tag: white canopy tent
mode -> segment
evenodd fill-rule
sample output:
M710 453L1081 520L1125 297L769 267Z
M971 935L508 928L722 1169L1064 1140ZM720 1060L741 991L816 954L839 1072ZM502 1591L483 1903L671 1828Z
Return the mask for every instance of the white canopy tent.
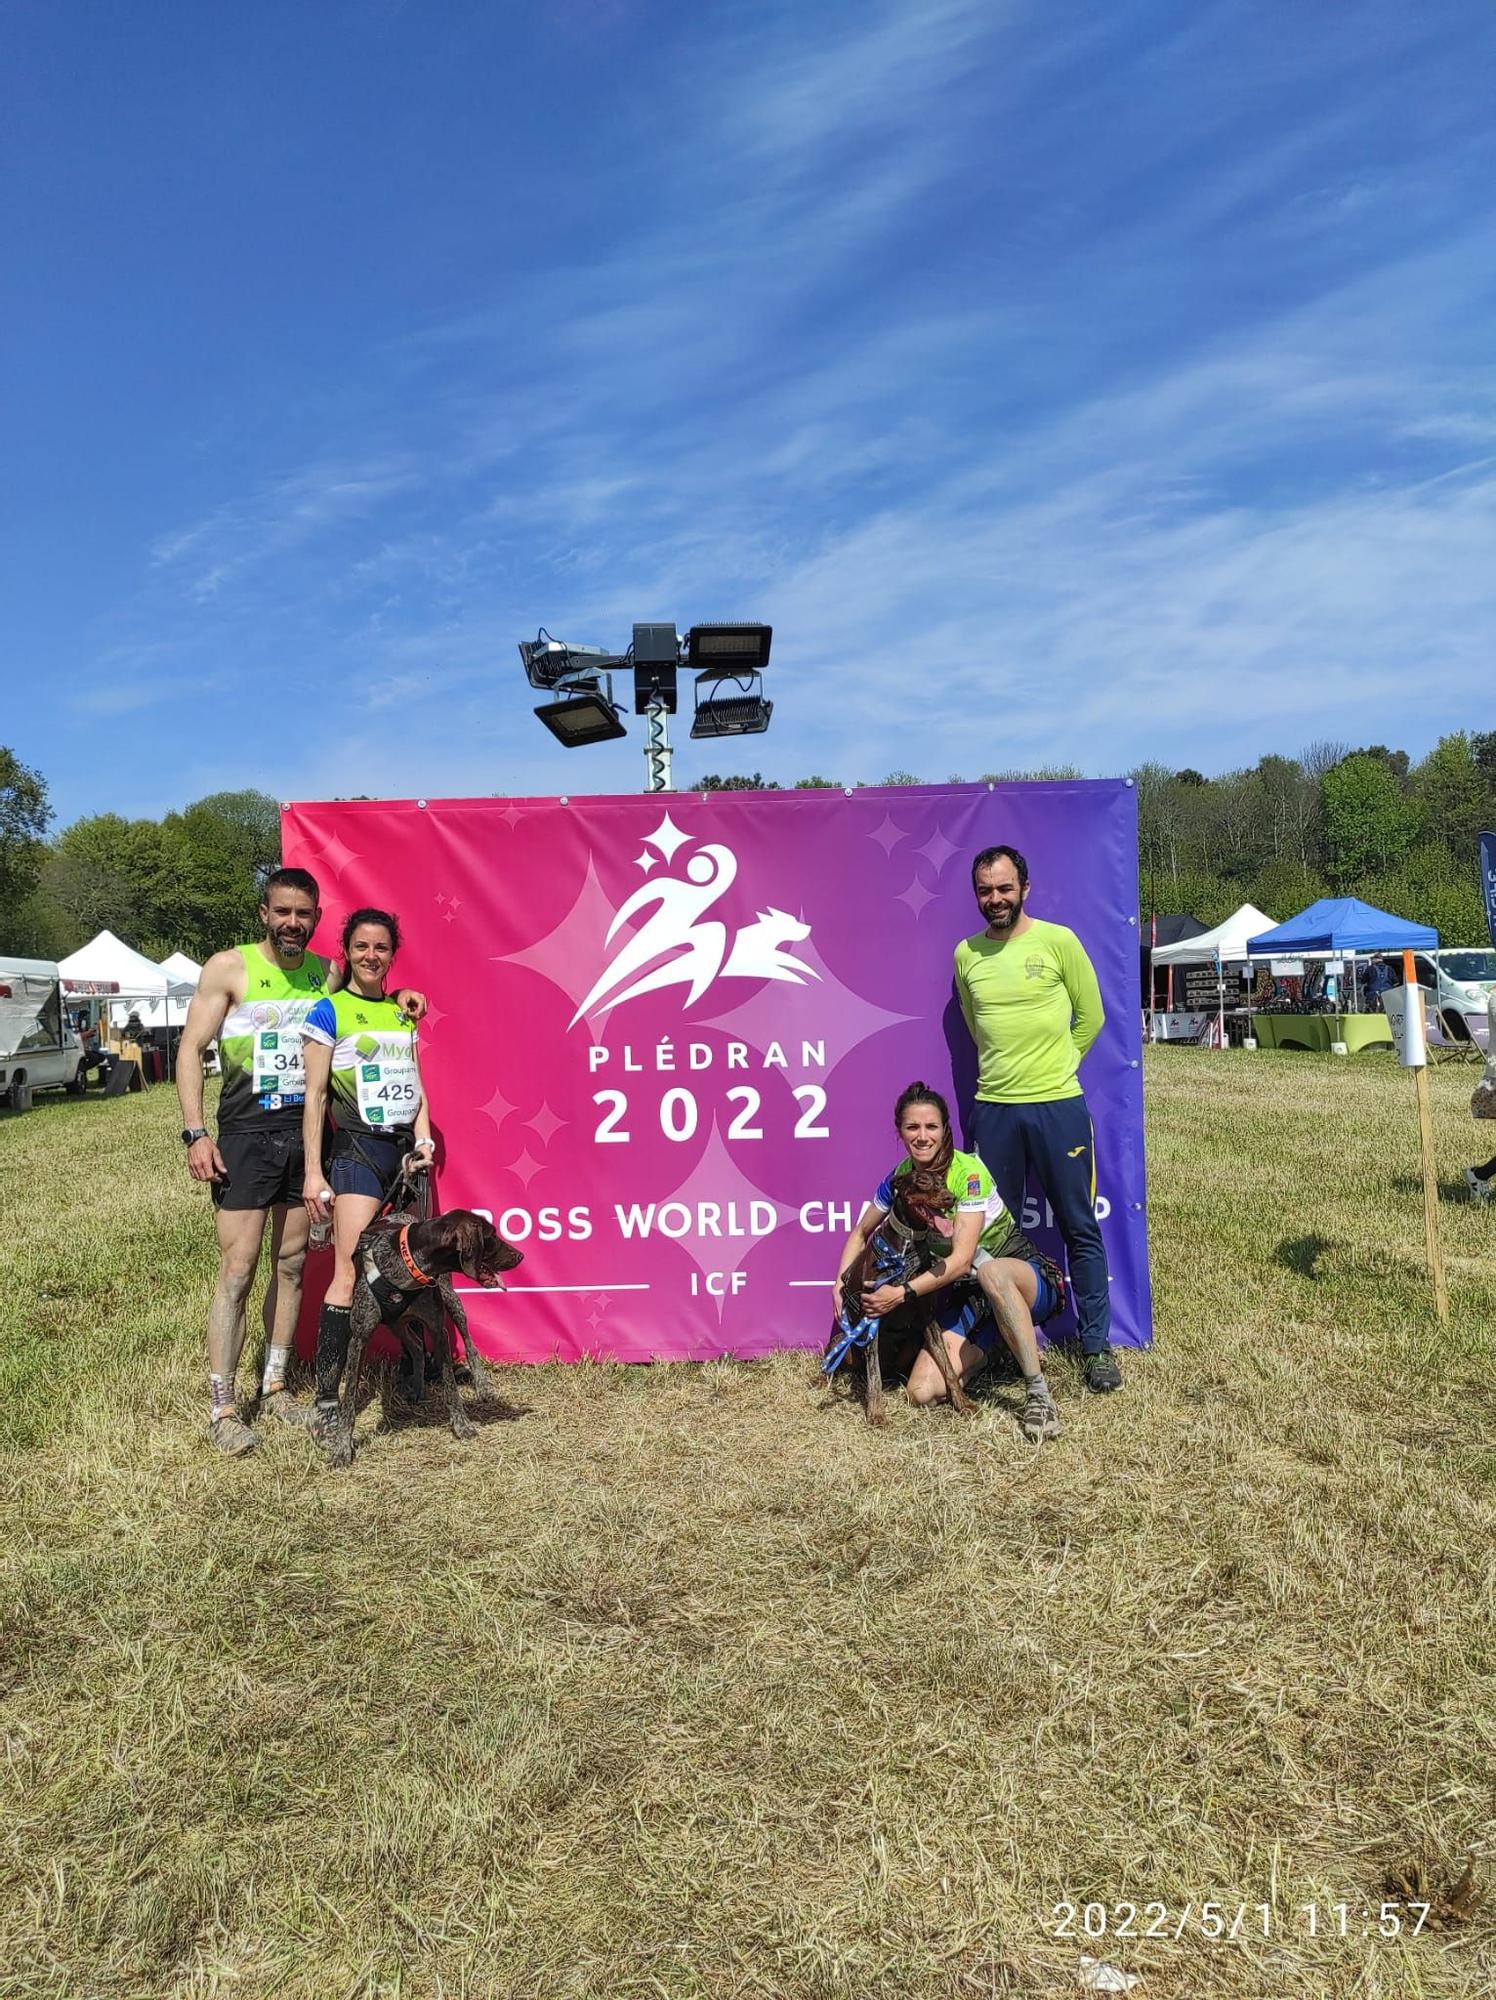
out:
M1247 940L1273 927L1273 922L1254 906L1247 902L1216 928L1170 945L1157 948L1151 955L1155 966L1184 963L1243 962L1248 959Z
M185 953L175 952L162 961L158 970L166 976L169 986L165 996L136 1004L117 1001L111 1004L111 1019L116 1026L122 1025L133 1010L146 1029L179 1028L184 1024L189 1004L201 975L202 967Z
M108 994L111 1000L165 1000L174 984L167 972L106 929L86 945L58 963L64 996Z
M1151 964L1169 969L1184 965L1213 965L1215 973L1215 1020L1207 1029L1208 1015L1176 1014L1172 1011L1173 970L1170 976L1171 1010L1151 1018L1155 1038L1176 1038L1182 1027L1184 1039L1210 1039L1211 1045L1223 1049L1227 1046L1225 977L1223 968L1229 964L1248 965L1247 944L1263 923L1263 913L1248 902L1215 928L1153 951Z

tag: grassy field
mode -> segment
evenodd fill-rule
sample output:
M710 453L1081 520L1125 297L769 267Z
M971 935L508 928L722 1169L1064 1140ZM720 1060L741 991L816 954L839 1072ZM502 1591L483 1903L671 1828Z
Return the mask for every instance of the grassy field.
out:
M1142 1974L1138 2000L1327 1995L1416 2000L1496 1991L1496 1901L1408 1940L1374 1936L1400 1872L1438 1899L1466 1866L1496 1876L1496 1623L1492 1557L1496 1510L1496 1215L1462 1201L1457 1170L1478 1151L1466 1069L1433 1073L1454 1316L1440 1331L1427 1304L1411 1081L1382 1061L1154 1050L1147 1061L1158 1351L1125 1359L1125 1393L1083 1401L1069 1363L1055 1365L1068 1435L1036 1453L997 1403L969 1422L896 1404L885 1434L810 1386L808 1362L520 1370L504 1378L512 1413L464 1451L435 1423L364 1424L355 1473L336 1477L289 1431L232 1465L206 1448L202 1333L212 1270L207 1200L185 1179L171 1098L46 1103L0 1125L6 1337L0 1349L0 1994L48 1996L789 1996L833 2000L1079 1994L1082 1953ZM1068 1935L1061 1903L1166 1907L1165 1937ZM1206 1901L1247 1912L1235 1939L1207 1937Z

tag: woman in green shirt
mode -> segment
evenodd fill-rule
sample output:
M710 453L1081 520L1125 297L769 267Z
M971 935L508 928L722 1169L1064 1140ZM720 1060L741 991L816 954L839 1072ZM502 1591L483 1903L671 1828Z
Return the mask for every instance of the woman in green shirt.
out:
M837 1290L900 1198L926 1221L934 1237L949 1240L906 1285L885 1284L861 1295L864 1312L874 1320L901 1313L935 1320L962 1384L984 1364L999 1332L1025 1375L1025 1395L1019 1426L1033 1442L1058 1435L1062 1426L1040 1363L1034 1328L1055 1314L1063 1304L1063 1281L1056 1266L1030 1243L1006 1207L981 1159L956 1150L944 1097L923 1083L914 1083L897 1100L893 1120L906 1155L881 1182L844 1246L837 1273ZM909 1400L923 1405L945 1399L945 1381L932 1355L921 1350L908 1379Z
M398 920L388 912L366 907L351 913L342 932L344 971L341 990L323 997L308 1013L302 1029L306 1081L303 1132L305 1167L303 1198L314 1223L332 1214L336 1262L319 1321L317 1345L317 1398L319 1414L333 1408L350 1337L349 1316L356 1278L354 1255L360 1235L376 1219L408 1153L416 1170L429 1167L434 1149L429 1112L420 1075L415 1025L385 993L386 978L399 945ZM333 1128L328 1167L323 1171L325 1124L330 1096Z

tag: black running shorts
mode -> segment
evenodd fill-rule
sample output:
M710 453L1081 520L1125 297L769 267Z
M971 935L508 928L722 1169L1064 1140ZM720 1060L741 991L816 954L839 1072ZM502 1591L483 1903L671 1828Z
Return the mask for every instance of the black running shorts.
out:
M217 1143L227 1176L213 1184L213 1200L216 1208L231 1211L263 1210L277 1206L300 1206L304 1179L304 1156L300 1124L288 1124L258 1128L233 1128L219 1132Z

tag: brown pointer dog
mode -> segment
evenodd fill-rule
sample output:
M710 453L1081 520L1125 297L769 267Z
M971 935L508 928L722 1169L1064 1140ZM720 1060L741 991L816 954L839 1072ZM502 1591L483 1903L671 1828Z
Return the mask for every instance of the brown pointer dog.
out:
M939 1238L932 1229L932 1215L920 1201L896 1185L894 1206L870 1239L864 1251L844 1276L838 1300L840 1311L827 1342L828 1355L847 1325L856 1325L863 1317L862 1292L883 1283L901 1283L926 1269L940 1269ZM853 1348L847 1357L862 1374L866 1422L879 1427L887 1421L879 1346L885 1338L907 1351L913 1341L922 1341L941 1371L953 1411L970 1414L974 1409L947 1354L943 1335L933 1316L920 1310L923 1300L914 1306L902 1306L884 1317L868 1345Z
M438 1364L453 1436L468 1442L477 1432L458 1400L448 1316L463 1338L467 1361L480 1406L493 1400L488 1374L469 1336L466 1316L451 1281L457 1270L483 1287L502 1289L501 1274L522 1263L523 1253L506 1243L490 1222L468 1210L454 1210L427 1221L411 1208L383 1216L361 1234L354 1254L358 1273L350 1315L350 1337L336 1422L326 1440L330 1464L339 1469L352 1465L353 1428L363 1361L370 1336L382 1322L398 1336L419 1394L424 1383L427 1334ZM336 1378L324 1382L319 1369L318 1401L328 1402L339 1392Z

